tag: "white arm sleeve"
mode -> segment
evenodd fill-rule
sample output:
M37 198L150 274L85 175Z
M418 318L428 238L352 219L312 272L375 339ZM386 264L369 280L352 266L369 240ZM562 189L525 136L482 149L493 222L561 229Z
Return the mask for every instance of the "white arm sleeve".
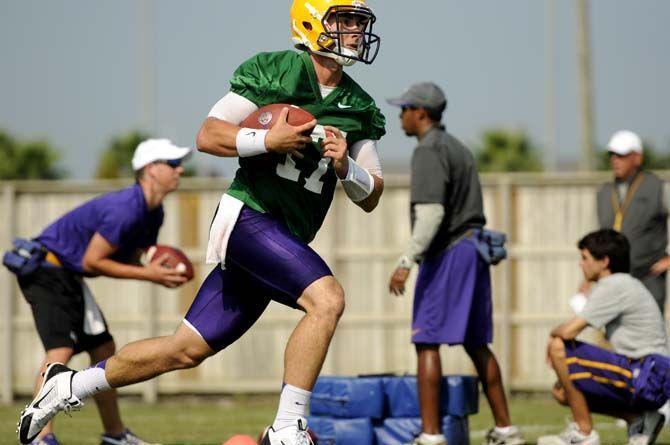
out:
M380 178L383 178L382 173L382 168L377 149L377 140L364 139L353 143L349 149L349 156L356 161L357 164L365 169L370 173Z
M439 228L445 213L443 205L438 203L414 204L415 217L416 217L410 243L404 255L414 262L420 260L436 234Z
M244 119L259 108L254 103L242 96L232 92L229 92L215 104L209 112L208 117L213 117L230 123L238 126Z

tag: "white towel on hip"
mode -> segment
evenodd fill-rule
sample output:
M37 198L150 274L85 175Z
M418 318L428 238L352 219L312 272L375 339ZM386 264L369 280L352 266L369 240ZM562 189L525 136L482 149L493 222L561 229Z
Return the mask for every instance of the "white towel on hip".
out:
M225 260L228 241L244 204L243 202L225 193L221 197L216 215L210 228L206 259L206 264L216 264L221 263L222 269L225 269Z
M98 335L103 333L106 329L104 318L100 309L90 289L84 280L80 277L84 300L84 323L83 330L88 335Z

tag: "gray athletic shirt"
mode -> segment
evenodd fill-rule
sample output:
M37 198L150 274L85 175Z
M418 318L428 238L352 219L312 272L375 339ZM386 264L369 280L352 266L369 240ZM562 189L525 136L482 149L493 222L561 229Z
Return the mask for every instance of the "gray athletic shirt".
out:
M482 192L474 158L469 150L457 139L446 131L442 125L436 125L423 136L413 153L412 160L411 195L411 209L412 227L415 221L414 204L436 203L443 204L445 216L436 234L426 252L426 256L437 254L469 229L484 227L486 221L483 210Z
M636 359L652 353L669 355L665 325L659 309L653 297L640 281L625 273L616 273L599 280L588 297L586 305L580 315L591 326L599 329L605 327L605 335L612 345L616 353Z

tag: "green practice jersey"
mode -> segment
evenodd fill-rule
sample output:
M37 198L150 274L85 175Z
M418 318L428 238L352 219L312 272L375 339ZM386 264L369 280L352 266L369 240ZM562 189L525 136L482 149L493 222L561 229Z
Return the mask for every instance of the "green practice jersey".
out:
M363 139L379 140L385 133L385 119L371 97L345 73L338 87L323 99L310 55L305 52L283 51L258 54L245 62L237 69L231 81L231 91L248 99L259 107L277 103L286 103L301 107L314 115L320 125L331 125L345 132L348 145ZM300 152L304 154L304 160L287 154L270 153L249 157L238 158L240 167L230 188L227 193L256 210L269 213L284 223L294 235L308 243L312 240L322 224L332 200L337 180L330 158L322 158L318 147L313 143Z

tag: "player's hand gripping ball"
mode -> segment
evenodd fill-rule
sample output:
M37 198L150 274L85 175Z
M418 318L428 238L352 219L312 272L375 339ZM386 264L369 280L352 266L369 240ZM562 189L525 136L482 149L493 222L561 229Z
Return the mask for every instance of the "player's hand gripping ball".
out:
M146 255L147 261L152 262L156 261L164 255L168 255L167 258L163 260L161 266L173 268L180 273L190 281L194 276L194 271L192 263L184 253L179 249L175 247L158 244L149 248Z
M267 151L279 154L290 154L300 159L305 156L299 152L313 142L311 135L316 125L316 120L312 114L298 107L287 104L270 104L259 109L252 113L240 124L242 128L253 129L260 129L269 130L265 137L264 142Z

